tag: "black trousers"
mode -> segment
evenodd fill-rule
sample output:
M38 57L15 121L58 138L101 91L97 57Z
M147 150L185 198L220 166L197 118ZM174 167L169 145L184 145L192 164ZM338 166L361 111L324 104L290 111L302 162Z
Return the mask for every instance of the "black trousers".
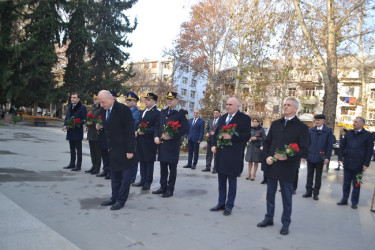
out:
M154 162L155 161L148 162L144 161L140 161L140 172L141 178L140 182L146 185L150 186L153 180Z
M160 175L161 173L160 181L161 189L165 190L163 191L169 190L173 193L176 180L177 172L177 164L173 164L165 162L160 162ZM169 167L169 172L168 170ZM169 179L168 177L169 174Z
M111 200L120 204L124 205L128 198L130 188L131 176L132 168L121 171L111 171L111 179L112 195Z
M107 173L110 173L109 166L109 154L108 149L101 149L101 155L103 162L103 171Z
M197 164L199 155L199 145L201 145L197 142L193 142L192 140L188 140L188 165L190 166L194 166L194 168Z
M206 168L211 169L212 158L213 160L214 158L214 165L213 169L216 170L216 157L214 157L214 155L211 150L212 145L211 143L207 143L207 147L206 160Z
M344 177L343 190L343 194L342 201L347 201L349 197L351 189L351 185L352 186L352 190L351 199L352 205L357 205L359 201L360 191L360 186L358 187L356 187L356 182L357 184L356 178L357 174L361 173L361 171L344 168Z
M321 163L316 163L308 162L307 167L307 177L306 188L306 192L310 194L313 193L314 195L318 195L321 187L321 179L323 167L323 162ZM313 186L314 172L315 174L315 184L313 188Z
M70 166L74 166L77 168L81 168L82 162L82 140L69 140L70 150L70 156L71 154L70 161ZM77 162L76 164L76 160L77 158Z
M98 141L93 141L89 140L90 153L92 165L94 169L94 171L98 172L100 171L101 163L101 150L100 150Z

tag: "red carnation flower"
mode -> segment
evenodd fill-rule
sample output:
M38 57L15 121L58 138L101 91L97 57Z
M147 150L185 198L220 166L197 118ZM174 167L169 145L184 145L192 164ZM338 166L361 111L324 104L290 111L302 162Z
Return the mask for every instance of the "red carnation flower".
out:
M357 182L355 185L356 188L359 188L360 186L360 182Z
M230 123L228 126L229 129L233 127L232 123L231 125Z
M75 120L74 118L74 124L79 124L80 122L80 118L76 118Z
M98 119L102 120L102 116L100 115L98 115Z
M237 126L237 124L233 124L233 128L236 128Z

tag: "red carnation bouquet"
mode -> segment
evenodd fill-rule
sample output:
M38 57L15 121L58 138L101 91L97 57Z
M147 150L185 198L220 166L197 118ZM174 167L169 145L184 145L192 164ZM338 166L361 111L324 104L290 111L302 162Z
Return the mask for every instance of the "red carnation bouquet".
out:
M90 112L87 114L87 117L84 123L86 125L84 126L92 125L95 118L93 114Z
M227 125L224 125L219 132L217 136L218 141L217 142L218 147L225 146L231 146L233 145L231 139L224 139L223 137L223 133L226 133L232 136L234 135L239 136L238 132L236 132L236 130L237 124L231 124Z
M356 182L355 187L358 188L362 185L360 184L363 184L362 177L363 179L363 172L360 172L360 173L356 175Z
M280 154L284 156L284 157L289 156L294 156L295 152L299 152L299 147L297 143L290 143L289 145L285 145L285 150L278 150L280 149L276 148L275 154ZM272 157L272 161L275 162L278 160L274 157Z
M168 125L164 125L163 132L163 134L169 136L171 139L177 132L178 134L178 130L182 125L178 122L180 121L170 121L166 124Z
M99 134L99 132L103 127L103 123L101 114L100 116L99 114L95 122L97 131L97 134Z
M139 124L138 128L138 132L146 133L148 124L149 123L143 122Z
M77 118L71 117L68 121L66 125L67 129L75 129L77 127L79 128L81 124L81 122L80 118Z
M324 162L325 158L325 151L321 151L319 152Z

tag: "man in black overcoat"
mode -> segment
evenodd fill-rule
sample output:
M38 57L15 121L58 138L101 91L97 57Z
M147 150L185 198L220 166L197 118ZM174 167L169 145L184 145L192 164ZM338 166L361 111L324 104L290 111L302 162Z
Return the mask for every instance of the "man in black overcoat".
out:
M308 127L297 118L296 114L298 110L299 104L298 100L294 98L287 98L284 103L284 117L273 122L272 123L264 143L264 155L266 159L267 177L267 193L266 197L267 203L267 212L263 221L257 224L258 227L264 227L273 225L273 221L275 205L275 196L277 189L278 181L280 185L283 204L283 211L281 220L283 225L279 234L286 235L289 233L289 226L291 222L293 187L296 170L299 166L301 158L307 155L309 141ZM285 150L285 145L288 145L295 142L299 147L299 151L292 156L276 153L276 149Z
M147 123L147 128L145 133L138 129L136 132L137 140L137 146L139 155L140 163L140 170L141 180L137 183L132 184L131 186L142 187L142 190L149 190L153 179L154 163L156 159L157 146L154 142L154 135L156 126L159 122L160 116L160 110L157 109L156 103L158 99L157 95L153 93L147 93L146 98L145 96L146 109L140 112L138 123L138 126L143 123Z
M158 150L158 159L160 162L160 187L158 190L151 192L154 194L163 194L162 197L167 198L173 196L177 173L177 166L179 159L181 139L186 133L188 129L187 111L182 109L177 109L177 105L179 100L176 92L168 92L166 97L167 99L167 107L161 111L158 125L154 135L154 142L159 145ZM172 138L163 133L164 126L166 126L169 121L177 122L178 120L181 125L176 134ZM169 167L169 173L167 172Z
M71 171L80 171L82 163L82 151L83 129L83 125L85 120L87 116L87 111L86 106L82 104L80 100L80 96L78 92L73 92L71 95L71 103L68 107L67 115L65 117L63 130L67 131L66 140L70 141L69 142L70 148L70 162L68 166L64 167L64 169L71 169ZM79 127L67 128L67 122L72 118L76 119L78 118L80 119L80 123ZM77 163L76 161L77 158Z
M369 167L373 150L374 142L371 133L364 129L365 121L364 117L357 117L353 122L353 130L350 130L346 133L344 138L340 141L340 145L338 159L341 166L343 162L344 173L343 194L340 202L337 203L337 205L346 205L350 194L351 184L353 188L351 198L352 208L356 209L359 201L360 189L361 184L357 184L356 176L359 174L364 172Z
M236 196L237 182L237 178L242 171L244 156L244 148L251 135L251 118L247 115L239 111L240 103L237 98L229 98L226 103L226 109L227 113L219 118L212 145L212 151L215 155L217 164L218 182L219 195L218 200L218 204L209 211L215 211L224 210L223 214L227 216L231 214L232 209L234 205L234 201ZM236 127L236 131L239 135L231 135L227 133L222 134L224 139L231 140L232 145L228 146L218 146L218 141L217 137L219 134L222 127L230 124ZM227 180L229 184L228 193L227 195Z
M99 91L98 98L102 108L101 115L103 119L103 128L108 147L109 155L109 165L111 176L112 195L110 199L101 203L102 206L107 206L112 205L110 210L117 210L123 207L128 197L130 186L132 170L137 160L134 156L136 148L134 129L134 121L130 109L126 106L114 100L112 94L106 90Z
M210 172L211 170L212 159L214 158L214 165L212 173L216 173L216 161L213 154L211 149L213 145L212 144L214 139L212 138L215 136L215 132L217 128L218 122L220 115L220 110L216 108L213 112L213 119L212 119L207 122L206 133L207 143L206 162L206 168L201 171L206 172Z

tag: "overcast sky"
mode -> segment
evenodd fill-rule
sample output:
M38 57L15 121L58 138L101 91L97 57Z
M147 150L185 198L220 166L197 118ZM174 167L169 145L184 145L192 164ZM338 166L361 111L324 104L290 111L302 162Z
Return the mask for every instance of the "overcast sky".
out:
M139 0L130 10L126 12L126 15L130 16L130 20L134 20L134 17L137 17L138 25L135 31L128 36L129 41L133 43L133 48L126 48L126 52L129 52L133 62L140 61L146 58L152 60L157 60L162 58L163 49L171 47L172 43L176 38L179 33L181 23L189 20L190 7L199 0Z

